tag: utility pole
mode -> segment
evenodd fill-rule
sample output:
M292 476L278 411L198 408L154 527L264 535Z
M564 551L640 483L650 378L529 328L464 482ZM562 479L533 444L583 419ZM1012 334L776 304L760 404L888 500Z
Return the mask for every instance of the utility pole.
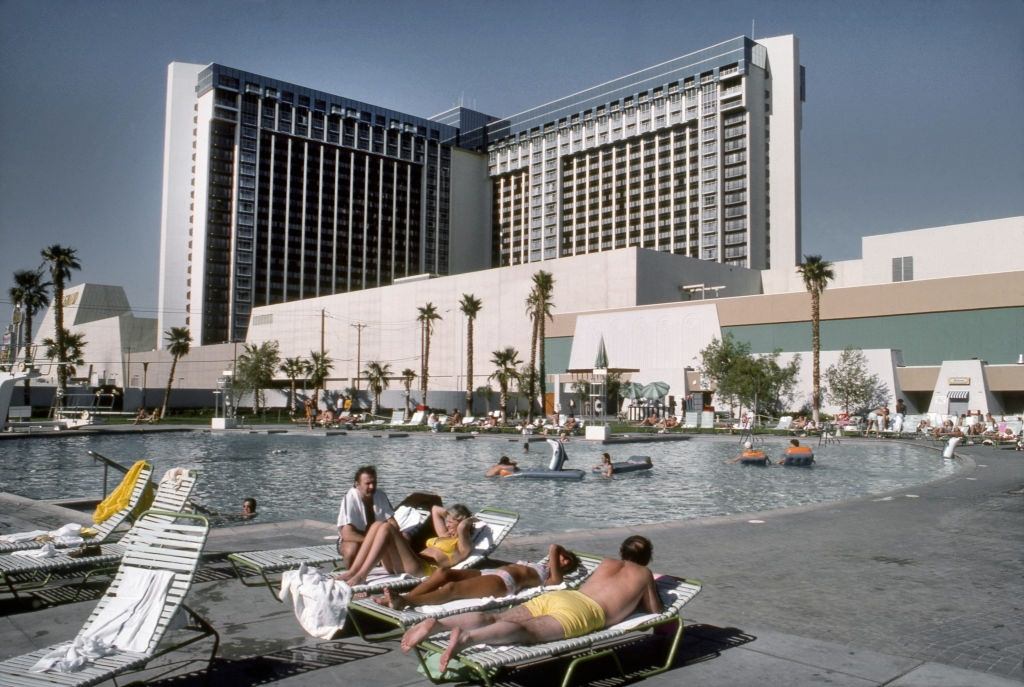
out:
M359 378L361 363L361 334L363 329L370 326L364 323L357 323L349 325L357 330L357 363L354 386L358 394L359 389Z

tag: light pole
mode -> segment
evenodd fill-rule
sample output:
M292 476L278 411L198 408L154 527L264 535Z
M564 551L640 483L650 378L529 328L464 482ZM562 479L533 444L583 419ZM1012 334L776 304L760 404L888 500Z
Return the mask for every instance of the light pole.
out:
M356 370L354 378L354 387L356 392L356 396L358 397L359 387L359 378L361 363L361 338L362 330L369 326L364 323L355 323L349 325L357 330L357 360Z

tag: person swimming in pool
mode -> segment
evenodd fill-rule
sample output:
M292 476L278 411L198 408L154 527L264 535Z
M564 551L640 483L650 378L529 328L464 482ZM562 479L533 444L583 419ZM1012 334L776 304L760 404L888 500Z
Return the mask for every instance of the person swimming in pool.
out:
M428 618L408 630L401 641L401 649L406 652L435 632L451 630L448 647L441 657L439 669L445 671L449 661L465 647L483 643L493 645L532 644L581 636L621 622L638 608L651 613L661 612L663 607L652 573L647 567L652 555L652 542L641 536L635 535L625 539L620 548L620 559L605 559L579 590L562 590L545 593L522 604L500 612L476 612L457 615L442 619Z
M447 509L439 505L431 508L431 520L437 536L427 540L425 548L419 552L414 551L407 540L396 527L391 526L388 521L378 521L371 524L355 558L348 570L334 577L352 586L363 583L371 570L381 563L391 574L404 573L417 576L425 576L440 568L448 568L464 560L472 551L473 520L467 507L459 503Z
M489 569L438 569L416 587L404 594L399 594L387 588L378 602L398 610L411 606L437 605L460 599L466 599L509 596L528 588L560 584L564 576L576 570L579 565L579 557L557 544L551 544L549 549L547 562L531 563L524 561Z

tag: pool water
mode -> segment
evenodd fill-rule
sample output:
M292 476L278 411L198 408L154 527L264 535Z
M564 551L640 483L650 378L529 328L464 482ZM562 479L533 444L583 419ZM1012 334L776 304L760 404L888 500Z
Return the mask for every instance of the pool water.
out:
M569 467L588 469L600 461L600 454L607 449L615 460L625 460L631 455L650 455L655 468L605 479L590 473L582 481L485 478L482 473L504 453L524 466L546 467L551 451L545 443L534 442L525 454L521 442L493 436L457 441L450 435L414 435L403 438L386 438L357 433L331 436L304 434L237 434L185 433L74 436L60 439L3 441L0 445L0 490L38 499L102 496L102 467L86 454L92 449L127 466L141 457L153 462L155 477L174 466L196 467L200 472L195 499L222 512L238 512L243 497L254 496L259 503L257 523L306 518L335 523L339 504L359 465L374 464L379 470L379 484L396 504L412 490L441 493L446 503L465 502L472 510L488 505L520 512L519 534L540 533L630 525L766 510L849 498L909 487L953 474L958 466L935 452L914 444L860 441L816 449L817 463L813 468L766 468L724 464L740 448L735 440L695 438L688 441L608 446L576 439L568 443ZM767 440L768 454L778 457L787 443L781 437ZM111 473L110 481L120 481L120 473Z

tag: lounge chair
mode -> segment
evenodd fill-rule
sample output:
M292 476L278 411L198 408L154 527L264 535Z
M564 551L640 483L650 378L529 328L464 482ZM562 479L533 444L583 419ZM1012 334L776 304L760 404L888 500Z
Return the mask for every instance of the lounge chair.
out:
M47 586L55 574L83 570L87 571L79 590L93 575L109 571L121 561L129 546L133 527L120 542L100 545L98 552L80 556L77 550L65 549L55 551L56 555L44 558L21 555L14 552L0 555L0 583L5 584L12 595L18 598L18 592ZM151 508L151 518L172 520L182 513L194 488L197 476L195 469L182 472L179 479L164 480L158 489Z
M481 611L506 607L521 603L544 592L559 589L576 588L591 575L601 561L601 557L585 554L577 553L580 563L579 567L564 578L562 583L558 585L532 587L522 590L516 594L500 597L460 600L441 605L397 610L376 602L370 597L354 600L350 603L348 616L357 632L364 640L377 641L397 636L413 625L429 617L442 618L470 611ZM360 617L370 617L389 625L390 629L377 633L367 633L360 622Z
M775 431L789 431L793 421L793 416L781 416L776 427L772 428Z
M684 629L681 609L702 589L702 582L663 576L657 580L658 589L665 607L663 612L656 614L637 613L618 624L580 637L531 645L497 648L479 646L467 648L457 655L457 659L489 687L504 669L559 656L575 656L568 665L561 685L567 685L571 682L574 670L581 664L610 656L624 681L626 677L615 652L622 646L632 643L638 633L672 623L676 623L664 663L647 670L630 674L630 681L664 672L672 666ZM426 657L433 653L443 653L447 647L447 634L428 639L415 647L419 659L426 673L435 684L439 682L427 666ZM549 683L556 683L553 674Z
M405 421L405 410L393 410L391 419L387 424L392 427L399 426L403 425Z
M95 685L125 673L140 670L152 659L208 637L213 637L213 646L209 659L211 663L219 645L219 636L212 626L183 603L190 588L210 527L203 516L150 510L143 514L133 526L123 560L110 586L78 634L78 639L92 636L104 625L117 606L125 604L119 596L123 585L127 589L132 581L154 577L168 585L162 599L158 596L147 615L154 624L150 633L135 640L138 648L131 650L116 648L112 654L88 663L78 672L29 672L30 668L50 652L68 645L58 644L0 662L0 685L8 686L47 685ZM161 646L164 636L179 608L187 614L191 633L188 637L167 646Z
M247 586L265 585L275 599L281 601L275 588L281 582L277 576L281 572L297 568L301 565L316 566L329 564L337 567L343 560L335 543L285 549L254 551L229 554L228 559L232 565L240 582ZM478 522L474 534L474 548L469 556L454 567L459 568L473 567L493 552L509 533L519 518L518 513L487 507L474 514ZM407 589L418 584L421 578L390 575L382 567L371 572L366 583L352 588L354 592L378 592L384 588ZM262 580L251 582L245 578L257 574Z
M131 514L138 506L149 483L153 467L147 463L142 466L135 474L127 504L99 523L90 526L96 533L87 539L89 543L103 543L112 537L115 529L129 518ZM25 540L9 542L0 542L0 554L21 550L29 550L41 548L45 543L34 538ZM123 481L115 490L127 487ZM55 547L61 548L61 544L54 542Z

